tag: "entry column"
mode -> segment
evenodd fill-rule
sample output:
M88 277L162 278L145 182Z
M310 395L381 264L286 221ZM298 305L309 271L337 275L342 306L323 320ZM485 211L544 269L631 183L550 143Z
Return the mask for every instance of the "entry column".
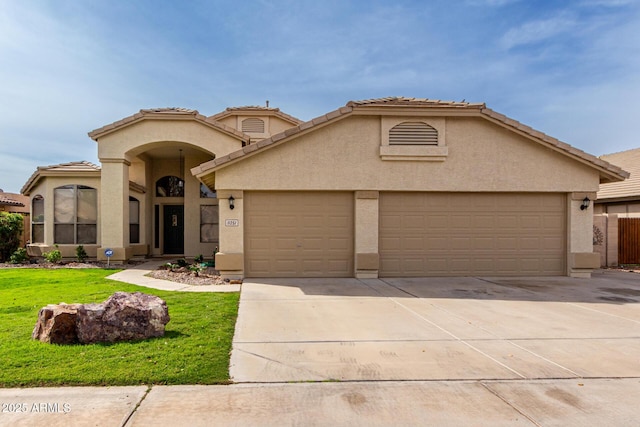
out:
M129 170L130 162L124 159L100 159L102 164L101 177L100 236L101 248L98 249L98 259L105 260L104 249L109 248L114 251L110 262L121 263L131 258L132 253L129 243Z
M355 191L355 274L356 278L378 278L379 262L378 236L379 224L379 191Z
M221 277L231 279L241 279L244 275L244 218L243 191L239 190L218 190L217 193L219 206L219 234L220 250L215 257L215 262L216 268L220 273Z

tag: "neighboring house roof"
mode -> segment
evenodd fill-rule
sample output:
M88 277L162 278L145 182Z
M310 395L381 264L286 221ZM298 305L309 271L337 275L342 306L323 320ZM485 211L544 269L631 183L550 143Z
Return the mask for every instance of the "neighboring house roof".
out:
M26 205L22 202L16 199L16 195L10 194L12 195L2 192L0 192L0 205L10 206L23 207ZM18 196L21 197L25 197L23 196Z
M474 103L436 100L420 98L389 97L356 101L350 101L345 106L326 114L300 124L256 143L250 144L235 152L217 158L192 169L192 173L199 177L217 170L260 152L291 140L303 134L313 131L330 123L355 114L401 114L408 111L419 111L428 108L432 112L441 111L446 114L475 115L484 118L519 134L529 138L538 143L597 169L600 173L600 182L614 182L623 180L630 175L620 168L605 161L560 141L508 117L487 108L484 103Z
M602 184L597 194L597 199L602 202L623 201L627 200L640 199L640 148L637 148L621 152L600 156L601 159L618 166L630 172L630 176L626 181Z
M45 166L39 166L27 181L21 190L21 193L28 195L31 190L38 182L42 177L59 175L66 176L70 175L81 176L93 175L100 176L101 167L87 161L74 161L76 162L61 163L61 164Z
M239 107L232 107L226 108L226 110L209 117L210 120L217 121L232 115L256 115L263 114L272 115L280 118L285 121L292 123L293 125L297 125L303 123L303 121L290 115L281 112L279 108L273 108L258 106L241 106Z
M173 108L164 108L142 109L137 113L110 124L94 130L88 133L89 137L96 141L100 138L111 133L144 120L193 120L206 126L211 127L243 141L249 141L251 137L240 131L211 119L201 114L196 110L171 107Z

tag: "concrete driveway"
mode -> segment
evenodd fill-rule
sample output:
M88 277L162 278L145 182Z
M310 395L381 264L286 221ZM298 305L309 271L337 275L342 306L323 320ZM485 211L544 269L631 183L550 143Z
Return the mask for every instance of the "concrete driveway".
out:
M484 278L348 279L307 279L247 280L243 286L231 360L231 376L235 382L345 381L396 380L505 380L591 378L640 378L640 274L604 270L594 274L592 279L552 278Z

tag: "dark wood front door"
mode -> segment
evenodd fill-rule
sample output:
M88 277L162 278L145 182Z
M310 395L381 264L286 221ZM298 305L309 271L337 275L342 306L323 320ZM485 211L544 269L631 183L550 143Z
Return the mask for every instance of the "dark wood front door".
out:
M184 254L184 205L165 205L163 208L164 225L163 223L164 233L164 245L163 252L166 254Z

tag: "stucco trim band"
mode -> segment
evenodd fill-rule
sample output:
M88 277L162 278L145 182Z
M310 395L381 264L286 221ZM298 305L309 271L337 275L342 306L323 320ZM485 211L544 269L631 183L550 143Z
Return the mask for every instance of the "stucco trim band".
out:
M379 253L356 253L356 270L360 271L361 270L379 270Z
M220 271L243 271L244 267L244 253L223 253L219 252L215 254L215 261L216 269Z
M600 253L570 253L570 265L572 269L596 269L600 267Z

